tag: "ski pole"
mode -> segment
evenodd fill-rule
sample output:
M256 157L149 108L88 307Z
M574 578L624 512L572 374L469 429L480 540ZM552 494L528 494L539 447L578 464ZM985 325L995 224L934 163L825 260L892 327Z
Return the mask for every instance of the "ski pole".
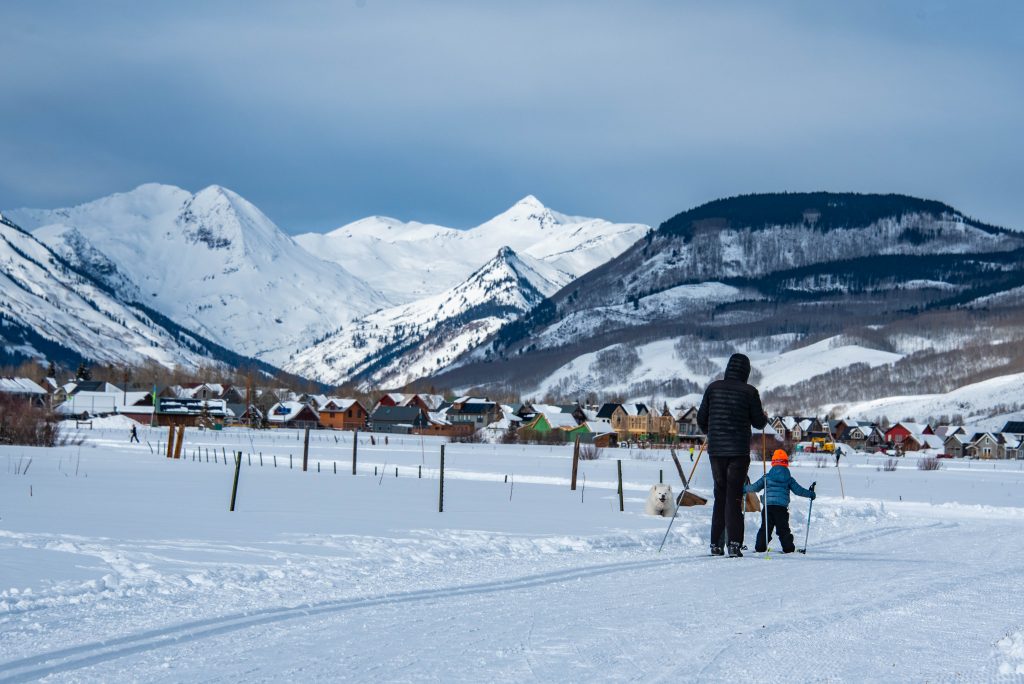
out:
M668 527L659 547L658 552L660 553L667 539L669 533L678 513L678 506L677 506L671 519Z
M682 500L689 488L689 484L692 480L696 467L699 462L700 456L703 452L706 444L706 438L704 444L702 444L700 452L692 470L689 479L684 476L681 465L675 455L674 451L672 452L675 463L683 483L683 490L676 502L676 507L668 527L657 552L661 553L675 519L678 513L678 509L681 504Z
M768 489L767 472L767 457L766 434L762 427L762 459L763 471L764 493L762 500L762 509L763 527L765 539L765 559L769 558L770 551L769 544L769 533L767 521L767 493Z
M799 550L799 553L806 554L807 550L809 535L809 530L811 519L811 514L813 506L813 499L810 499L809 504L808 516L807 525L805 536L805 544L804 548ZM809 489L813 492L815 492L816 482L812 482L812 483Z

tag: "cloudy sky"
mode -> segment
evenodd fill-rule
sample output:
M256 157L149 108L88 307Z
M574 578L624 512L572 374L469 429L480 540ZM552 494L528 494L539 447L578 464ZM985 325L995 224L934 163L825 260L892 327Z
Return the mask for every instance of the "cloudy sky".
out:
M153 2L4 0L0 7L0 207L66 206L156 180L194 190L214 183L230 187L255 203L287 231L327 230L365 215L382 214L468 228L530 193L561 212L656 224L678 211L720 196L760 191L821 189L902 192L943 200L980 219L1024 229L1024 10L1022 2L760 2L395 2L380 0L334 0L322 2Z

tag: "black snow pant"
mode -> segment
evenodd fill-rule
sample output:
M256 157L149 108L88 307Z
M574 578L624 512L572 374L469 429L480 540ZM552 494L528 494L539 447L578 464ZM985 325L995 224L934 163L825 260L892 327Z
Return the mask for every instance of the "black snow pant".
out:
M727 542L738 542L742 547L744 534L744 519L742 507L743 489L747 476L750 463L750 455L743 457L722 458L710 457L710 461L714 482L714 502L712 514L711 543L725 548Z
M767 521L762 514L762 525L758 532L755 544L755 551L764 552L767 548L765 533L767 523L767 541L770 542L772 538L772 530L776 531L780 540L784 553L791 553L795 550L794 539L789 523L789 512L786 506L770 505L766 507Z

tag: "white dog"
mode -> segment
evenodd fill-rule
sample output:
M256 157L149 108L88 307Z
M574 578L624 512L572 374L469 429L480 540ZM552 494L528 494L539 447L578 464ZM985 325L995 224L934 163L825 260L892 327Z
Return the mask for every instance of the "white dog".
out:
M671 486L663 484L651 485L650 491L645 503L645 514L666 517L671 517L675 515L676 509L676 503Z

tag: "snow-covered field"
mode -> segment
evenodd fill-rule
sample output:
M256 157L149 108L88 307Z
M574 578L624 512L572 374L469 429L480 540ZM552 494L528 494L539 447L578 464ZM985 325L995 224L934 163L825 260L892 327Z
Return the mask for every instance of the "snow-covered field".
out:
M941 471L920 472L908 458L896 472L883 472L879 457L846 456L840 468L819 468L812 454L794 461L793 473L803 485L818 481L807 555L749 554L741 560L705 556L710 507L682 509L662 554L657 550L668 521L642 515L644 495L663 469L666 482L678 481L665 452L612 449L580 466L580 489L569 492L570 448L448 444L443 513L438 513L438 440L360 436L358 477L351 474L351 433L318 432L312 435L309 473L301 470L302 443L297 432L187 432L183 460L167 460L156 451L167 432L141 429L142 444L129 445L124 428L81 431L84 444L51 449L0 447L0 681L301 681L334 680L431 681L948 681L1024 677L1024 600L1018 584L1024 572L1024 471L1020 462L944 462ZM244 451L236 512L227 512L233 469L220 454ZM807 501L795 498L790 512L799 547L807 527ZM615 460L622 458L626 512L618 511ZM698 466L695 489L710 495L706 460ZM752 542L756 515L747 515L747 542Z

